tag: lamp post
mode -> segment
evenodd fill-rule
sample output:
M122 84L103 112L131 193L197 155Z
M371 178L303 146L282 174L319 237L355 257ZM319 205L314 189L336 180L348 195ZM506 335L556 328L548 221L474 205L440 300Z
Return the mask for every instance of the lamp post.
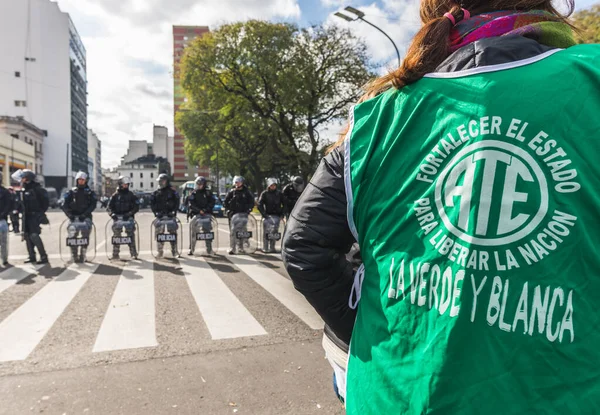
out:
M13 133L10 134L11 138L11 159L9 163L7 159L7 161L6 165L8 166L7 171L9 178L10 176L10 168L12 164L14 167L14 142L15 138L19 140L19 134L22 132L27 131L27 129L23 128ZM10 184L10 177L9 179L8 178Z
M394 47L397 55L398 65L399 67L401 64L400 53L395 43L389 35L380 28L374 24L364 19L365 13L357 9L350 6L346 6L345 10L357 16L354 18L340 12L337 12L333 15L349 22L354 22L352 21L360 20L368 24L373 27L379 31L388 38Z

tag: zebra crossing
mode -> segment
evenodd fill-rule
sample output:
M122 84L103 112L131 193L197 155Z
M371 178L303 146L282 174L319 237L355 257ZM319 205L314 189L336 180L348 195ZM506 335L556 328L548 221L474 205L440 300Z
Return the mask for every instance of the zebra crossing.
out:
M41 267L37 265L20 265L0 271L0 315L6 316L0 323L0 365L20 361L25 361L45 347L45 337L58 338L68 345L81 334L93 331L94 340L84 350L91 355L108 352L115 353L137 350L152 350L161 347L161 337L156 333L161 330L181 330L159 320L159 307L170 301L175 309L180 306L177 298L193 298L194 310L185 310L191 316L200 315L201 321L193 320L193 324L201 327L198 332L208 329L209 338L200 340L210 343L271 336L277 315L286 316L283 325L290 323L290 312L306 330L322 329L324 323L304 298L295 290L291 281L281 272L255 258L247 256L234 256L217 262L199 257L182 258L171 262L132 261L124 264L71 264L43 283L39 290L35 290ZM82 318L80 328L69 322L70 332L49 335L78 300L87 287L105 287L112 291L103 297L86 292L86 302L99 301L95 304L78 305L77 310L102 309L103 317L96 318L98 326L86 326L86 320ZM3 308L3 299L8 298L25 283L29 284L30 296L9 310ZM165 285L160 279L165 278L167 272L170 278L182 278L181 287L187 287L187 293L164 293ZM246 294L245 290L252 291L252 295Z

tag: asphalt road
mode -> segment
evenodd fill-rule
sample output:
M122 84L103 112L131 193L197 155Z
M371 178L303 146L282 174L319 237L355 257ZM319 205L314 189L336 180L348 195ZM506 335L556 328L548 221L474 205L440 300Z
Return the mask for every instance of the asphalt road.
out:
M42 266L23 265L27 250L18 235L10 235L10 268L0 270L0 414L232 414L341 414L344 410L334 397L331 386L331 371L321 347L323 322L293 286L277 254L227 255L229 236L226 219L219 219L217 253L211 256L187 256L189 231L185 216L181 215L184 253L181 258L155 259L152 254L156 248L151 231L152 215L147 209L135 216L139 226L140 261L128 261L128 248L121 249L121 260L110 261L112 232L106 232L109 216L102 211L95 214L96 235L92 239L96 258L85 264L69 264L69 251L63 246L67 233L60 228L65 216L59 212L49 212L50 226L43 227L42 236L50 257L50 264ZM92 259L94 250L90 248L87 256Z

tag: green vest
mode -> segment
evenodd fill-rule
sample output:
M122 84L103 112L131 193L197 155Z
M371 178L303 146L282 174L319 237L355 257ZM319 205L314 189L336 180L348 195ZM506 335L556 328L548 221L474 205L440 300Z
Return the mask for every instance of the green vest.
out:
M346 142L346 186L350 227L360 243L365 273L349 357L347 396L347 414L487 414L600 414L600 226L600 45L582 45L563 50L554 50L536 59L452 74L433 74L405 88L388 92L354 107L352 128Z

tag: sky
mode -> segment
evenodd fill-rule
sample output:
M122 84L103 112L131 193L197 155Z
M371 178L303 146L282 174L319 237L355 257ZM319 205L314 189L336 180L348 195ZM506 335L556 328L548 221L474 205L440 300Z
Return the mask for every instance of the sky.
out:
M88 103L88 127L95 131L102 142L102 166L108 168L118 165L127 148L128 140L152 140L153 124L167 126L173 136L173 67L172 25L190 25L209 26L212 31L225 23L255 19L291 22L303 27L323 23L347 27L366 42L371 58L384 67L391 67L397 60L392 43L375 29L362 22L346 22L332 15L349 5L364 11L366 19L380 27L394 40L402 57L410 39L418 28L418 0L355 0L351 2L342 0L57 0L61 10L69 14L83 40L87 53ZM582 0L577 3L578 9L590 6L596 0Z

